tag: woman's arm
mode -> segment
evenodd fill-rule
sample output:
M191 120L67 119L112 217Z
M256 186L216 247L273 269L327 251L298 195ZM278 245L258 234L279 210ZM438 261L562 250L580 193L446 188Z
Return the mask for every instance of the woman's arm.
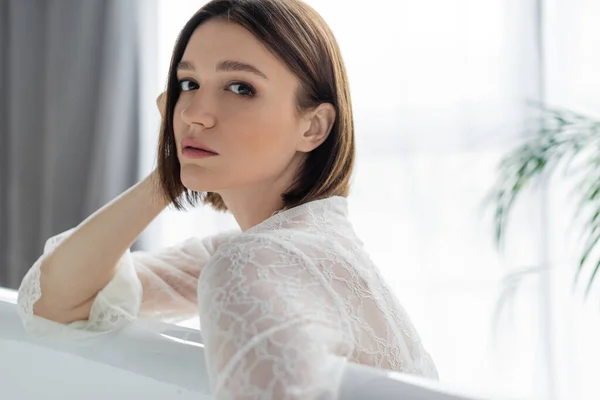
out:
M49 239L44 249L44 253L28 272L19 288L18 305L25 329L34 336L64 336L75 339L113 330L138 317L155 319L175 323L198 316L197 303L197 282L203 268L220 246L239 234L238 230L225 232L202 239L193 237L176 245L150 252L140 251L134 252L126 251L117 264L114 275L105 287L100 290L89 306L89 312L74 322L60 323L33 314L33 306L41 296L40 283L40 264L44 257L58 247L75 229L72 229Z
M157 173L153 173L86 219L51 252L44 257L40 265L40 282L41 296L33 307L33 314L56 322L67 323L88 318L96 295L109 283L115 274L117 263L126 251L146 227L170 203L159 193Z
M198 279L204 267L220 246L239 234L237 230L232 230L200 239L193 237L179 244L152 252L146 252L140 251L131 253L131 258L137 275L142 284L143 294L140 309L140 317L176 322L198 316L198 308L197 293Z

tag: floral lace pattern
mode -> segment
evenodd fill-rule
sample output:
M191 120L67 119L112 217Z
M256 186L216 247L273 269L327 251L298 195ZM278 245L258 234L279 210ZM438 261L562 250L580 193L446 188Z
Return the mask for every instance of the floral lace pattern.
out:
M433 361L425 350L407 315L364 250L347 217L346 199L335 197L306 204L277 214L234 239L219 249L202 272L198 287L200 316L213 392L218 399L242 398L247 399L335 399L343 365L335 361L341 358L357 363L434 378L437 374Z
M213 393L217 399L336 399L345 361L438 379L436 368L404 310L365 251L348 218L346 198L330 197L276 213L272 217L243 233L229 232L204 239L192 238L178 245L153 253L128 251L121 259L114 277L95 299L88 320L62 325L33 315L33 306L41 296L39 267L44 256L54 249L71 231L48 240L43 254L24 278L19 291L18 304L26 329L37 335L77 336L114 330L138 316L168 320L199 313Z

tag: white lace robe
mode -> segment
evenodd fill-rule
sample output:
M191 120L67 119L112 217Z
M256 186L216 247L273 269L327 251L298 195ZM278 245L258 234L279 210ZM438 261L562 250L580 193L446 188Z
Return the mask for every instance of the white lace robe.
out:
M34 335L79 337L115 329L138 316L174 320L199 314L212 390L217 399L335 399L345 360L367 365L434 378L437 374L433 361L425 350L407 315L364 250L348 219L346 198L332 197L302 205L279 213L243 233L227 233L201 240L194 238L156 253L136 252L125 254L118 265L116 275L94 300L89 320L63 325L32 315L33 306L40 297L40 262L69 232L48 240L43 254L25 277L19 290L18 304L26 329Z

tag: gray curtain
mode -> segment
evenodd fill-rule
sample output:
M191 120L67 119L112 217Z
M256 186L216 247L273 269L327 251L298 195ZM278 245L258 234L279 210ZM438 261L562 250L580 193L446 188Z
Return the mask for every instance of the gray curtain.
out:
M46 238L76 225L91 213L134 183L138 176L139 87L138 20L140 4L135 0L0 0L0 286L16 288L24 275L40 254Z

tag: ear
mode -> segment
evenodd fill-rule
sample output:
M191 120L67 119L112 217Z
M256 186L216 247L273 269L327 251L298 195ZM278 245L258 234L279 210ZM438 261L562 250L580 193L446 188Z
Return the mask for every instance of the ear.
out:
M166 109L166 99L165 92L163 92L157 97L156 102L157 106L160 113L162 118L164 118L165 113Z
M313 110L309 112L305 118L308 126L302 134L296 151L305 152L309 152L315 149L325 141L329 135L336 118L336 112L334 106L329 103L322 103Z

